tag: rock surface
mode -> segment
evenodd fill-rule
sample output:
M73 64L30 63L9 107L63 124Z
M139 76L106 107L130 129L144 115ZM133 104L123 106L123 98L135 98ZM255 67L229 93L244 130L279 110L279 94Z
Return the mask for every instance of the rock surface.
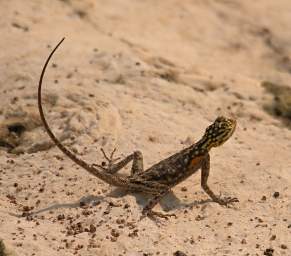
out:
M143 1L125 0L121 1L65 0L0 1L0 61L0 147L0 238L19 255L49 256L54 255L199 255L291 255L291 160L291 131L285 122L265 110L265 103L273 101L273 96L262 87L263 82L291 87L291 4L290 0L228 1L157 1L153 0ZM67 159L51 142L43 129L38 116L36 92L39 76L45 60L52 48L65 35L66 40L55 55L47 71L44 81L44 108L52 129L65 145L89 163L101 163L103 159L99 148L104 147L108 153L116 146L120 157L139 149L144 153L145 168L193 143L201 137L206 127L219 115L232 116L237 119L238 127L232 138L222 146L211 151L211 169L209 185L218 194L238 197L240 201L234 208L225 208L211 202L200 186L200 172L179 185L157 206L157 210L175 212L178 217L157 224L149 219L140 220L141 210L148 198L140 194L127 194L100 181Z

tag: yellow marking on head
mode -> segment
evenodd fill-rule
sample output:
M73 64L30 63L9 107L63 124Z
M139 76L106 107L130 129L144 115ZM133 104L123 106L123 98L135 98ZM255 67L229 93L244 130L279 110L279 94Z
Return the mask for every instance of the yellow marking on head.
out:
M216 147L221 145L231 137L236 127L236 120L234 119L226 118L222 116L218 116L220 117L217 117L213 124L212 124L207 128L203 137L205 141L202 146L204 148L210 149L212 147Z

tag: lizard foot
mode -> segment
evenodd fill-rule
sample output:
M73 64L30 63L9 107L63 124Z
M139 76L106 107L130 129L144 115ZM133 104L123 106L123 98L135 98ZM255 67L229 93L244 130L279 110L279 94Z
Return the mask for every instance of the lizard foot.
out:
M216 200L214 201L220 204L221 205L228 206L226 205L232 204L236 202L239 202L238 198L234 197L233 198L231 197L228 197L224 198L219 198Z
M109 169L111 165L112 166L116 161L120 159L120 157L114 159L113 157L115 152L116 152L116 148L114 148L114 149L111 153L109 158L102 147L101 150L101 151L105 159L107 160L108 164L107 163ZM102 162L102 166L104 166L107 164L104 162Z
M150 210L146 211L143 211L142 214L141 219L146 218L144 217L148 217L152 219L156 220L156 217L162 218L167 220L169 216L170 217L174 217L176 218L178 217L174 214L165 214L163 213Z
M119 157L114 159L113 157L115 152L116 152L116 148L114 148L114 149L111 153L109 157L108 157L103 148L101 148L101 151L104 157L107 161L107 164L104 160L101 164L92 164L92 166L101 168L101 169L105 171L109 171L110 170L112 165L121 158Z

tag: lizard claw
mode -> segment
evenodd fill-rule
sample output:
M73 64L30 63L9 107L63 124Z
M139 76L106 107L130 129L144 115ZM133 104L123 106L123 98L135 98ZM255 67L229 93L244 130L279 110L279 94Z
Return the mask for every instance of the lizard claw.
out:
M215 201L221 205L227 206L228 204L232 204L236 202L239 202L239 199L235 197L234 198L230 197L225 197L227 198L219 198L217 199L219 200Z
M168 217L173 217L177 218L178 217L174 214L165 214L163 213L150 210L146 211L143 211L140 220L145 219L143 218L148 217L154 220L156 220L156 217L162 218L168 220Z
M111 153L109 157L108 157L103 148L101 148L101 151L105 159L107 160L108 164L107 163L109 169L116 161L120 159L120 157L118 157L114 159L113 157L115 152L116 152L116 148L114 148L114 149ZM106 164L106 162L102 162L102 166L105 166Z
M109 158L102 147L101 150L101 151L103 155L107 162L103 161L102 161L101 165L99 164L92 164L92 166L100 168L104 171L109 171L111 167L116 161L120 159L120 157L114 159L113 157L115 152L116 152L116 148L114 148L114 149L110 155Z

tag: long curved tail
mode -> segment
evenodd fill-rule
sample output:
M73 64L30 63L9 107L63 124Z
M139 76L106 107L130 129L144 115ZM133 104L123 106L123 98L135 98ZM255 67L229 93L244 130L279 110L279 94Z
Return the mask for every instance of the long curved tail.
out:
M105 170L101 171L96 168L93 166L86 163L86 162L79 158L66 148L56 137L51 130L44 116L44 114L42 106L42 94L41 96L42 83L45 72L51 58L57 49L61 44L64 40L66 38L63 38L55 47L50 54L47 59L43 67L40 77L38 87L38 107L41 119L45 128L45 129L49 136L58 148L67 156L73 161L80 166L86 170L90 173L104 181L109 184L116 186L125 186L126 184L126 180L122 177L108 173L107 174Z

